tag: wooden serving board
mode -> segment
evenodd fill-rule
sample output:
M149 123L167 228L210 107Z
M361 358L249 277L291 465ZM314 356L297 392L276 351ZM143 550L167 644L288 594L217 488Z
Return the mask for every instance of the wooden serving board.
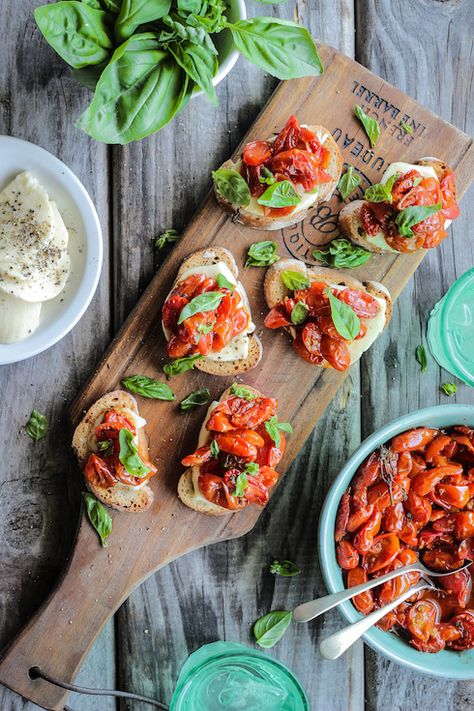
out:
M141 414L146 418L151 454L158 467L158 475L150 482L156 496L152 509L141 515L113 513L113 531L108 548L101 549L96 534L82 514L76 540L67 566L54 592L9 648L0 661L0 682L46 709L59 710L65 705L65 693L41 680L31 681L27 672L35 664L64 681L72 681L86 653L108 619L136 586L160 567L194 549L218 541L239 537L251 530L261 511L253 506L235 515L217 518L200 515L182 505L175 494L181 472L180 457L194 448L205 408L182 414L176 404L138 398ZM264 359L254 371L237 378L280 400L279 417L294 424L281 470L286 471L347 374L313 367L298 358L285 335L262 329L266 309L262 291L264 269L243 269L248 244L268 237L278 242L280 256L291 255L313 264L312 249L338 236L337 215L342 203L337 197L316 209L304 223L275 233L258 232L232 222L210 195L118 334L70 412L75 426L86 408L102 394L119 386L124 375L141 374L161 378L166 346L160 324L160 309L185 255L209 245L231 248L241 268L241 278L252 304L253 316L264 345ZM364 180L354 199L370 184L378 181L387 165L396 160L413 161L433 153L455 169L460 197L466 191L474 172L473 140L346 56L329 47L320 46L325 72L322 77L281 83L243 141L266 137L281 127L293 112L302 122L322 124L330 130L342 151L344 162L353 164ZM407 256L374 256L369 263L352 272L359 278L381 280L396 298L423 258L423 253ZM218 378L194 371L171 379L178 401L195 389L206 386L216 399L236 378ZM381 138L372 151L364 131L352 114L356 103L381 123ZM405 122L414 132L408 135L399 125Z

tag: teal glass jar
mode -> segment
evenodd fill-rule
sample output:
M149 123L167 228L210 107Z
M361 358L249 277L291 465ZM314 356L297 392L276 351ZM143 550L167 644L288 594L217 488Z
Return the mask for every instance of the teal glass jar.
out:
M428 326L428 342L430 350L437 362L445 369L468 385L474 386L474 267L466 272L453 284L445 295L435 306L430 315Z
M181 669L176 689L171 702L170 711L308 711L310 706L305 692L294 675L279 662L265 654L240 644L220 641L204 645L190 656Z

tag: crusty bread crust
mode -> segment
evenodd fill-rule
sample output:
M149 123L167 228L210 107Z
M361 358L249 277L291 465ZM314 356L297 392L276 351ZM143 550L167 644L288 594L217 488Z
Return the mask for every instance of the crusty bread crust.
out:
M342 157L339 148L327 129L316 124L308 127L313 131L322 131L328 134L323 146L329 149L330 159L326 172L331 175L331 181L321 184L321 187L312 204L305 209L279 218L254 214L244 207L231 203L220 195L214 187L216 198L219 203L236 221L255 229L266 230L276 230L291 226L303 221L317 205L329 199L337 186L342 170ZM241 160L233 162L230 158L222 164L221 168L233 169L239 171ZM274 140L275 135L268 140Z
M209 374L225 377L247 372L257 366L263 356L263 346L257 335L253 332L249 337L249 350L247 358L230 361L218 361L205 357L195 361L195 367L200 370ZM233 254L225 248L219 247L210 247L190 254L182 263L178 271L173 287L178 283L188 269L215 264L222 261L229 268L234 277L238 281L239 270ZM247 306L250 312L250 306L247 299Z
M97 421L104 415L107 410L114 408L131 410L138 415L138 407L135 398L130 394L121 390L117 390L104 395L91 406L75 430L72 441L72 445L82 470L91 452L90 441L95 429ZM153 493L149 486L145 483L138 487L134 487L119 483L110 488L98 487L86 481L86 485L93 494L103 503L120 511L135 512L143 511L153 503ZM139 452L145 457L148 458L148 448L145 434L143 428L137 430Z
M208 501L203 498L196 498L196 494L193 481L193 467L186 470L182 475L178 483L178 495L182 503L200 513L208 515L219 516L230 514L238 513L239 510L232 511ZM222 402L232 396L230 388L228 388L221 395L219 402ZM251 391L257 396L263 396L260 392L251 386L245 385L246 388Z

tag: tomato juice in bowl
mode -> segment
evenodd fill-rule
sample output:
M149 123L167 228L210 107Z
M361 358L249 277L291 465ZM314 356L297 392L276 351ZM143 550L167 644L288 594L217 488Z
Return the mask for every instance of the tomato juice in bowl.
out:
M326 585L330 592L335 592L344 588L344 576L336 558L336 544L334 538L338 508L342 498L358 469L371 453L382 445L389 443L392 438L408 430L421 427L447 429L457 425L474 427L474 407L467 405L446 405L429 408L408 414L383 427L365 440L351 457L334 482L327 496L322 512L319 528L319 552L321 565ZM363 638L373 648L396 662L427 674L454 679L474 679L474 650L456 651L452 649L444 649L435 654L422 652L412 646L402 636L373 627ZM350 622L354 622L362 617L350 601L340 606L344 617ZM412 624L416 623L416 610L412 615ZM407 545L406 550L412 550Z

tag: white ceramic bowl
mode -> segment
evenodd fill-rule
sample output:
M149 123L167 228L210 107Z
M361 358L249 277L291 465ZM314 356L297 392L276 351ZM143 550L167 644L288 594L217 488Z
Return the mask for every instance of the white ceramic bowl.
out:
M50 153L36 145L20 139L8 136L0 136L0 191L21 172L27 170L37 177L48 193L51 199L55 200L69 232L69 252L71 260L71 271L64 290L55 299L43 303L40 324L37 330L26 339L10 344L0 344L0 365L17 362L31 357L47 349L59 341L75 326L86 310L95 292L101 271L103 254L102 231L96 210L89 195L83 185L67 166Z

